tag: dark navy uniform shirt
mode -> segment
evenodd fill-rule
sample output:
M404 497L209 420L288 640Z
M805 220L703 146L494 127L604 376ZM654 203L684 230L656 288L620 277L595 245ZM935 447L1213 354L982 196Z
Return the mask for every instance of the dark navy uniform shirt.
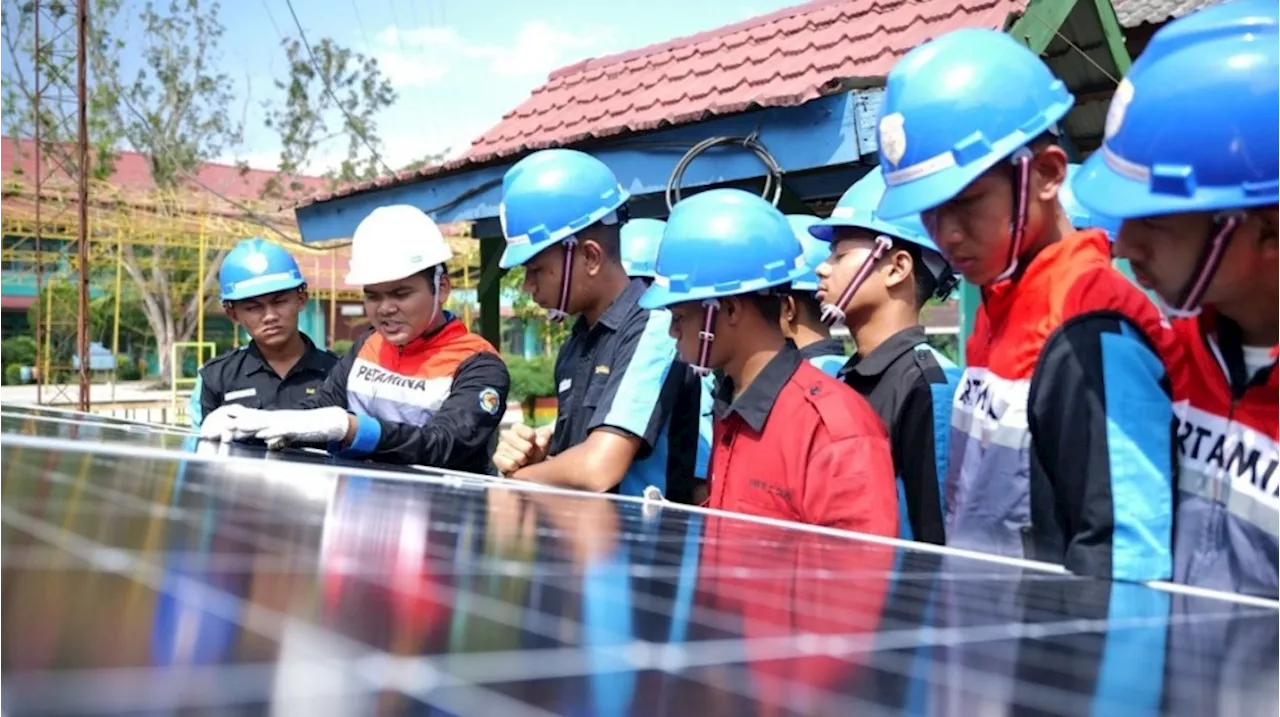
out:
M928 345L923 327L917 325L894 334L865 356L856 353L840 372L839 377L864 397L881 417L889 433L894 465L898 480L901 537L936 544L945 544L942 482L946 477L951 407L960 372L956 366Z
M318 347L303 333L304 353L285 376L280 377L264 358L254 343L232 350L210 360L199 370L197 380L190 399L189 410L191 426L198 428L208 414L225 404L234 403L257 409L299 409L303 400L314 394L340 359L334 354Z
M646 289L645 281L635 278L591 326L579 317L557 357L555 373L558 395L558 417L549 453L553 456L585 441L592 430L605 427L641 438L643 445L621 483L612 492L640 496L648 485L654 485L675 501L691 495L695 460L699 426L698 401L679 399L698 385L689 380L689 367L678 360L675 342L670 335L670 314L666 310L642 310L637 302Z

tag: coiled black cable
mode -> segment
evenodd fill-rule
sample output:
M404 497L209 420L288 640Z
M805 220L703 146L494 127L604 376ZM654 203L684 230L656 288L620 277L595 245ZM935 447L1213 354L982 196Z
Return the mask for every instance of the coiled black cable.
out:
M783 170L777 161L754 132L748 136L719 136L706 139L689 149L675 166L667 182L665 196L668 212L681 198L680 184L684 173L695 158L713 147L724 145L740 145L755 154L766 168L765 183L762 196L776 207L780 200L783 186L782 178Z

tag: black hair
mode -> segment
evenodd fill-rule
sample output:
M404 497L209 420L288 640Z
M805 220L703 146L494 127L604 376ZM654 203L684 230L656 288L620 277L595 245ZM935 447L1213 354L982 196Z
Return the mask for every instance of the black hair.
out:
M618 223L608 224L601 222L596 223L583 232L583 239L592 241L599 245L607 261L621 262L621 238L620 231L622 223L620 214Z
M756 293L745 295L743 298L753 305L761 315L765 322L776 326L780 325L782 314L782 294L772 291L764 293Z
M934 294L937 289L937 281L932 272L924 262L922 248L914 243L896 239L893 244L892 251L904 251L912 258L913 264L914 290L914 303L917 311L923 308Z
M418 272L418 275L423 277L427 285L430 292L434 294L437 293L437 285L436 280L438 276L442 280L447 274L447 267L443 264L439 264Z
M813 321L821 320L822 310L821 304L813 291L801 291L793 289L785 293L795 301L798 310L807 314Z

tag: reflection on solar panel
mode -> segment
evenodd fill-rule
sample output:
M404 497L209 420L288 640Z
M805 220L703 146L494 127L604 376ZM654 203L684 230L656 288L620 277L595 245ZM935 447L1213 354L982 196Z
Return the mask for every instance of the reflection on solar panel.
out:
M1277 714L1277 608L1083 579L1036 568L624 499L527 490L427 472L385 471L300 453L271 456L256 448L200 446L183 432L61 412L1 407L3 484L3 703L6 714L191 713L363 714L569 715L921 714L966 717L997 714L1272 715Z

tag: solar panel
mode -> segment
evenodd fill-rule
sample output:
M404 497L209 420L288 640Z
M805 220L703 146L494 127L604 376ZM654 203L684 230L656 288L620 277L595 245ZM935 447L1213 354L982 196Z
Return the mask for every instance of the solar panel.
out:
M3 701L6 714L226 713L548 715L916 714L970 716L996 714L1277 714L1277 606L1072 577L1055 569L630 499L542 490L434 471L392 471L295 452L271 454L253 446L213 452L181 431L56 411L0 406L3 500Z

